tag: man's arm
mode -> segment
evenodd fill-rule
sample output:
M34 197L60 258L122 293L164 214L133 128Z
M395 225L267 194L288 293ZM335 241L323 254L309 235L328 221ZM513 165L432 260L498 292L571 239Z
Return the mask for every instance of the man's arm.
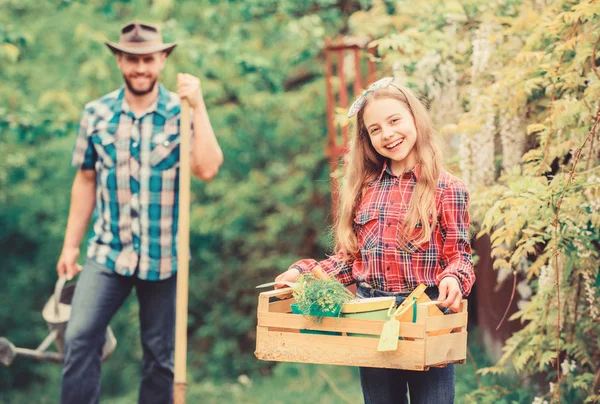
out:
M178 93L181 98L187 98L194 112L193 117L194 136L191 159L191 171L197 178L207 181L212 179L217 173L223 162L223 155L213 130L203 98L200 87L200 80L197 78L188 74L178 74Z
M193 122L194 134L191 161L191 170L197 178L207 181L215 177L223 161L223 155L213 130L203 99L194 108Z
M96 174L95 170L82 170L78 170L73 183L71 195L70 209L62 252L57 265L57 271L59 277L66 274L68 280L72 279L77 273L81 271L81 266L76 263L79 256L79 247L92 214L95 206L96 180Z

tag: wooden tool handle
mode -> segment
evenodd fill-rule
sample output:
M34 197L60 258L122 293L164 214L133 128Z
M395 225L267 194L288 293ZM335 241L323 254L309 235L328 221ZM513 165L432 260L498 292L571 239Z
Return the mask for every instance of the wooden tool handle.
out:
M179 218L178 216L177 275L176 320L174 364L174 404L185 404L187 343L188 303L189 255L189 224L190 202L190 155L191 149L190 145L191 137L190 105L187 99L182 99L181 112L180 139Z
M322 268L319 264L312 269L312 273L316 278L324 280L330 280L331 278Z

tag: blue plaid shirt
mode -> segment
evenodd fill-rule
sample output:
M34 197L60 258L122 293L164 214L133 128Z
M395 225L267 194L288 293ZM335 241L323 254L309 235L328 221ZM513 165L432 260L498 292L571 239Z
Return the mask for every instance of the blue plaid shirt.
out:
M132 113L124 97L124 87L86 105L80 124L71 164L79 169L96 171L96 200L93 231L88 242L87 257L125 276L135 276L145 280L160 280L168 278L177 271L177 234L180 138L179 134L181 101L178 96L159 85L158 99L148 110L137 116Z

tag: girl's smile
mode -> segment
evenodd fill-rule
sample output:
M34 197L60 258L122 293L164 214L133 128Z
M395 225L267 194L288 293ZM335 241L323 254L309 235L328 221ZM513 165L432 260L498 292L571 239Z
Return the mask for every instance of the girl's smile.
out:
M385 146L388 150L392 151L396 151L398 150L400 145L403 143L404 139L400 139L393 142L392 143Z
M391 168L394 173L399 174L413 167L417 161L417 154L415 148L417 133L412 114L408 108L398 100L391 98L374 98L365 107L363 116L364 124L368 132L370 141L376 152L382 156L391 160Z

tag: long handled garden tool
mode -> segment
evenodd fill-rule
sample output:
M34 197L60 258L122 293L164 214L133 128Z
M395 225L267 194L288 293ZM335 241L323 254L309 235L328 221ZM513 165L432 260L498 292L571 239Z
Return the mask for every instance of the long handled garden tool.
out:
M190 142L191 138L190 131L190 108L188 100L183 98L181 108L180 147L179 211L178 226L178 261L176 315L174 371L174 404L186 404L186 373L188 305L189 254L189 222L190 200Z

